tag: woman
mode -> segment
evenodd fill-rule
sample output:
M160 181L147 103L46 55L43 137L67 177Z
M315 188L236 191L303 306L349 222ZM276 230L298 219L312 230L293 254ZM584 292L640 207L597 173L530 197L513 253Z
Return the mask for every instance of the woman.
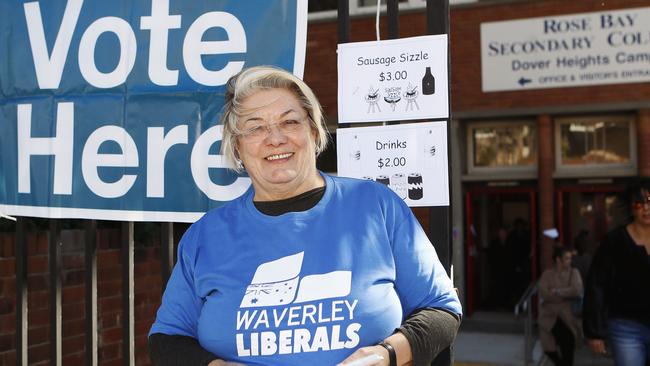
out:
M632 221L610 232L596 251L588 276L583 309L583 325L585 336L591 349L598 354L606 354L605 340L608 340L616 365L623 366L641 366L650 364L650 180L642 179L630 185L626 191L624 200L632 216Z
M573 365L574 350L579 334L578 322L571 311L571 301L583 294L583 286L578 270L571 267L572 254L567 247L556 247L552 256L555 265L543 273L539 283L539 290L541 301L538 320L541 345L546 355L553 361L556 366Z
M316 156L325 149L328 137L319 103L309 87L290 73L271 67L254 67L237 74L228 82L224 105L222 153L238 171L246 170L253 186L241 197L207 213L188 229L179 245L178 258L149 337L152 360L159 365L230 365L237 363L252 365L337 365L370 356L376 360L368 365L426 365L453 341L460 321L461 307L451 282L428 239L409 209L391 190L375 182L328 176L316 170Z

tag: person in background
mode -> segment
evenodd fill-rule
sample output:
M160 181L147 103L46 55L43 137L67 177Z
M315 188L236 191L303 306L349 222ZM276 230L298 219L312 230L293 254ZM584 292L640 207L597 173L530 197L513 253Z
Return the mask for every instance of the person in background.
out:
M510 305L514 306L530 284L531 278L531 249L530 232L527 227L527 221L519 216L514 221L511 229L506 240L506 245L510 263L509 266L510 271L509 276L512 285L510 288Z
M509 272L510 258L506 246L506 242L508 231L505 227L499 227L494 238L489 243L487 250L487 256L489 267L489 283L490 295L489 302L498 310L510 310L508 299L508 286L505 285L509 282L508 276Z
M588 230L582 229L576 236L573 243L573 246L576 252L573 257L572 262L572 266L577 269L580 273L582 279L586 279L592 260L592 247L590 239Z
M553 361L556 366L568 366L573 365L575 346L580 334L578 321L572 312L571 305L572 300L582 295L583 285L578 270L571 267L571 251L565 247L555 247L552 257L554 266L543 273L539 283L540 305L538 318L540 341L545 354Z
M372 181L330 176L317 170L316 158L326 147L328 136L320 105L310 88L294 75L273 67L251 67L232 77L227 84L222 121L223 125L222 153L236 171L247 171L253 186L240 197L207 213L187 230L179 244L178 257L149 336L150 355L155 365L343 365L365 357L373 359L372 366L429 365L438 353L450 346L458 330L462 309L455 290L432 245L408 206L386 186Z
M605 339L609 344L616 366L639 366L650 365L650 180L644 177L629 185L625 191L623 201L632 217L631 221L609 232L595 253L587 279L583 311L583 327L585 336L591 349L598 354L607 354Z

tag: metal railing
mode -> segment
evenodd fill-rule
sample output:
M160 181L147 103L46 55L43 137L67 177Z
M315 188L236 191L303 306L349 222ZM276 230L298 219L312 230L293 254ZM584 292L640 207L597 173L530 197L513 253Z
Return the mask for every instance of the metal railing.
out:
M538 290L538 282L535 281L530 284L514 307L514 313L517 318L521 314L525 313L524 328L524 366L533 365L533 321L533 298L536 294Z
M50 218L48 235L49 279L49 322L50 326L49 343L49 355L50 365L59 366L63 364L62 339L62 289L61 276L63 268L62 263L62 245L60 220ZM97 220L85 220L83 229L85 236L84 240L85 332L85 365L94 366L99 364L98 354L97 263L98 252L97 241ZM128 366L135 364L134 315L134 222L122 222L120 226L121 236L121 250L122 294L122 364ZM28 365L28 322L27 311L28 307L27 230L27 217L18 217L15 226L16 324L15 346L16 352L16 365L23 366ZM164 289L170 275L174 260L174 246L173 223L160 223L161 237L161 274L162 288Z

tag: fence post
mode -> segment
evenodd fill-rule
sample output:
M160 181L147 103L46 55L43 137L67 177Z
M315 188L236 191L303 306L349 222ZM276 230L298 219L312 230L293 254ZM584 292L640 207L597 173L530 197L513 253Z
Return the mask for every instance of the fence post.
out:
M16 296L16 365L20 366L24 366L28 365L28 357L27 353L28 345L28 317L27 313L28 305L27 270L27 244L25 232L26 218L22 217L18 217L16 222L15 245Z
M122 222L121 229L122 285L122 298L123 304L122 308L123 316L123 335L122 339L123 357L123 365L134 365L134 294L134 222Z
M84 248L85 262L85 335L85 360L87 366L95 366L98 364L97 329L97 246L96 234L97 224L96 220L86 220L84 223L85 244Z
M58 366L62 365L62 318L61 295L61 245L60 224L58 220L54 219L49 219L49 262L50 304L50 338L50 365Z

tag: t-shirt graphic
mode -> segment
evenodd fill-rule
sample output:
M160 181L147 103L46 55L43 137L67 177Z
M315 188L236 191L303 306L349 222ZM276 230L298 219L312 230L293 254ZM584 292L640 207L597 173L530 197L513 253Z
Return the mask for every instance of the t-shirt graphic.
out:
M301 280L299 275L302 267L304 252L299 253L261 264L257 268L251 282L246 291L239 308L276 306L294 303L302 303L310 301L347 296L351 290L351 271L334 271L322 274L304 275Z

